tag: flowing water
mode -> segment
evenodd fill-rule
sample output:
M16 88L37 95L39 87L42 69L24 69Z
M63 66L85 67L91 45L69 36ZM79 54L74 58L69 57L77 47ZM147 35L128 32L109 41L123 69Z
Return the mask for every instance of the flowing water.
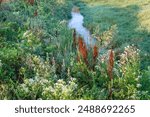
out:
M72 18L69 22L68 27L71 29L75 29L79 36L80 34L81 38L82 36L86 44L86 45L90 46L88 45L94 45L95 44L95 40L93 39L92 38L90 34L90 31L83 26L84 20L84 19L83 15L79 12L71 12Z

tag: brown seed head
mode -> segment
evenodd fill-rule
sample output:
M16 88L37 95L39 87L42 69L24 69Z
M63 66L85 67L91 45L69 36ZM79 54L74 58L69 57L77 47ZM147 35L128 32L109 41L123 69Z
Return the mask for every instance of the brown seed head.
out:
M80 36L78 39L78 47L80 54L86 63L87 63L87 58L88 54L85 42L83 40Z
M93 58L95 61L98 56L98 47L95 45L93 48Z
M113 73L114 61L114 54L113 50L110 50L109 56L108 65L107 71L111 81L113 79L113 75L112 71Z

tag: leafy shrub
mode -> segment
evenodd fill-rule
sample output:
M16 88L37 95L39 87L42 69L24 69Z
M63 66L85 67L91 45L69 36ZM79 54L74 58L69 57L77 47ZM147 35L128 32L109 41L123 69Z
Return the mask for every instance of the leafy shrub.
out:
M94 21L89 16L87 19L86 25L90 30L94 39L95 37L98 41L93 48L83 48L84 43L82 39L78 37L78 48L73 46L73 39L72 30L68 30L67 21L70 17L70 12L74 2L76 5L79 1L61 0L47 0L41 1L37 0L28 2L20 0L16 0L9 3L2 3L0 7L1 12L0 13L0 61L0 99L150 99L150 69L140 69L141 64L140 51L133 45L126 47L123 53L117 48L122 41L118 40L117 33L120 28L118 24L116 25L109 26L110 24L104 27L105 30L102 31L99 23L91 23ZM148 56L141 60L145 60L149 62ZM129 45L126 42L124 46ZM85 4L80 1L81 5ZM111 52L107 50L111 48ZM115 56L114 53L117 53Z
M129 46L125 48L124 53L123 52L120 56L120 59L118 64L118 68L120 73L119 76L114 79L113 88L114 86L114 94L113 92L114 99L139 99L139 97L137 96L139 88L141 87L141 85L139 81L140 71L139 54L139 50L134 47L135 46Z
M150 93L150 85L149 87L150 79L150 67L148 67L148 69L143 71L141 77L139 78L141 85L140 89L142 94L141 95L141 99L150 99L150 95L149 97Z
M3 64L2 67L0 75L0 79L3 80L9 80L10 78L16 80L20 80L21 82L21 77L19 73L19 70L23 64L24 59L23 59L24 57L23 52L18 49L14 48L16 47L6 48L7 47L3 48L0 51L0 57Z

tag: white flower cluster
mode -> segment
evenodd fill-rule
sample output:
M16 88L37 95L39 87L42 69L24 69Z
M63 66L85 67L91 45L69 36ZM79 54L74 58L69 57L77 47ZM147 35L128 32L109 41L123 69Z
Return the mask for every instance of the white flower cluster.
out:
M42 77L45 78L49 78L53 67L51 67L51 65L47 62L49 61L45 61L40 58L41 57L35 56L31 55L33 56L28 56L27 61L26 59L26 64L31 68L33 69L36 74L36 76Z
M131 62L136 61L140 60L139 59L139 54L140 50L138 49L133 45L132 46L128 46L124 48L126 49L124 51L120 56L120 64L126 64L128 62L133 61Z
M49 60L45 61L39 57L34 55L31 55L27 57L26 63L31 70L32 68L35 74L35 77L33 78L27 79L26 77L23 84L19 85L18 90L21 92L18 94L22 94L22 96L31 99L31 98L34 99L40 98L41 99L71 99L75 96L72 96L75 94L75 90L77 90L77 88L76 79L71 77L69 71L68 72L68 77L69 81L65 81L62 79L57 80L58 78L57 73L56 75L56 70L55 63L56 65L54 58L52 60L52 65L47 61ZM62 65L65 66L65 64ZM55 82L56 81L58 82Z
M115 37L118 32L118 30L117 25L114 25L110 27L110 29L102 33L104 34L101 35L102 41L102 45L103 47L107 47L110 43L114 37Z
M37 76L35 78L25 79L23 84L20 84L18 87L18 89L23 96L25 97L30 96L30 98L32 94L32 99L36 99L37 96L38 98L39 93L43 93L42 92L45 88L46 87L51 85L51 81L47 79L41 78Z
M120 68L120 70L124 75L127 71L131 71L130 68L131 70L132 68L132 73L130 73L136 75L137 69L138 69L140 60L138 59L140 59L139 54L140 50L138 49L133 45L132 46L128 46L124 48L126 49L124 51L120 56L119 64L118 64Z
M27 30L25 33L24 31L23 38L26 38L32 35L32 34L31 30Z
M74 93L77 88L77 84L74 82L76 81L73 77L68 83L61 79L58 80L53 86L45 87L43 90L42 96L46 98L47 99L52 99L50 98L55 99L71 99L73 97Z

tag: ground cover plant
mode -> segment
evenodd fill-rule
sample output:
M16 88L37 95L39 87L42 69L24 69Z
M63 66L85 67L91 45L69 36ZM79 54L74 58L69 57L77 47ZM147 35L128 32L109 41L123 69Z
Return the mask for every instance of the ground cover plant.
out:
M117 100L132 99L136 100L140 99L141 100L150 99L150 14L150 0L103 0L33 0L1 0L0 3L0 99L4 100L5 99L17 100L21 99L36 100L41 99L46 100L53 99L51 100L60 99L75 99L104 100L108 99ZM84 25L90 32L93 38L97 38L97 43L92 47L87 47L82 37L78 36L76 31L68 28L68 22L71 18L71 11L74 6L78 7L81 13L84 17Z

